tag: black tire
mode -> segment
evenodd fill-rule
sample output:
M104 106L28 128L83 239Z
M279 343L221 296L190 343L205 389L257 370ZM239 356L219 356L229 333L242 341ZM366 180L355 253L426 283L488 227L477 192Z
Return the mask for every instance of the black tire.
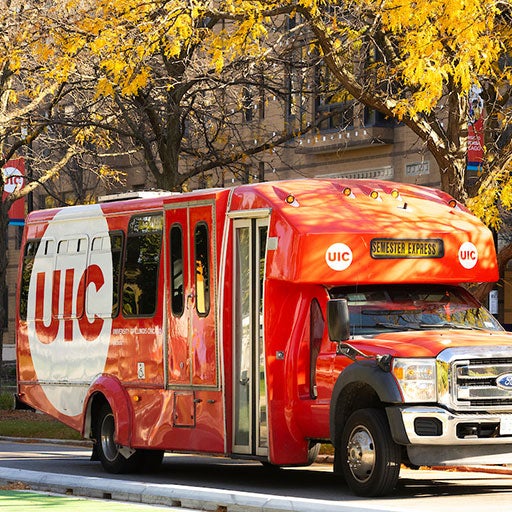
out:
M308 450L308 459L306 465L309 466L313 464L316 460L320 452L321 447L321 443L310 443L310 446Z
M350 416L343 429L340 445L336 448L340 451L338 461L346 483L356 495L368 497L383 496L391 493L397 485L400 470L401 456L400 447L393 441L385 412L379 409L362 409L356 411Z
M138 455L140 458L142 471L146 473L152 473L158 470L162 463L163 459L165 453L164 450L154 450L144 449L142 450L137 450Z
M108 404L103 404L97 416L95 426L96 454L103 467L107 472L116 474L133 472L139 462L140 456L137 452L133 453L130 457L126 458L121 452L122 447L115 442L115 420L112 410Z

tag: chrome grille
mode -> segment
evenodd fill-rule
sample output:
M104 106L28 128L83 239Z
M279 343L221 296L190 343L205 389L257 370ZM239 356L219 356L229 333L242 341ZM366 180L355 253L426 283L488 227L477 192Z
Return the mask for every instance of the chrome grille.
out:
M499 376L503 374L512 374L512 354L510 359L505 362L502 358L495 360L486 360L472 359L468 361L453 363L453 374L455 377L455 402L460 406L469 406L470 408L490 410L512 407L512 390L500 389L497 385L496 381Z
M439 402L445 405L452 410L470 412L485 411L491 413L512 413L512 390L499 388L496 380L500 375L512 374L512 346L480 346L478 347L458 347L446 349L438 355L438 390Z

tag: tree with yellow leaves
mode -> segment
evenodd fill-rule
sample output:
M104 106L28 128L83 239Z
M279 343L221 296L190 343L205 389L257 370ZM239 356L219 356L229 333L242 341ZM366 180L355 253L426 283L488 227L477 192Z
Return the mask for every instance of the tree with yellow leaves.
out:
M350 2L299 2L297 7L322 50L326 63L338 81L357 99L406 124L423 140L436 159L440 167L442 188L464 203L474 194L465 187L468 127L470 120L470 94L474 87L480 88L487 118L500 125L495 127L500 131L505 127L509 114L507 108L511 70L508 63L510 47L510 3L493 1L441 0L413 2L398 0L373 1L357 0ZM496 147L489 143L482 172L495 165Z
M23 188L17 187L8 194L4 194L0 206L0 306L0 327L5 325L6 311L3 299L6 295L6 274L8 262L8 243L9 209L16 200L26 197L37 188L41 186L47 187L73 159L78 159L85 152L80 142L83 127L72 127L73 113L67 113L68 107L80 102L84 95L77 95L89 81L86 77L76 77L76 61L70 53L60 47L57 42L62 33L62 2L46 3L17 0L3 0L0 12L0 169L13 159L26 158L26 174ZM0 369L2 365L3 328L0 328ZM0 184L3 192L5 188L5 174L0 171Z
M101 94L137 99L140 112L147 108L147 118L156 136L152 142L160 146L157 157L146 147L149 164L171 158L175 170L191 117L187 115L192 101L182 103L183 98L207 84L212 77L224 77L245 58L249 70L268 68L272 47L299 33L319 52L333 79L355 100L405 124L422 140L439 165L442 188L468 206L495 230L502 226L502 213L511 207L510 163L512 150L508 127L510 117L511 39L511 9L509 1L491 0L357 0L203 1L155 0L151 2L136 0L97 0L83 17L71 44L82 47L93 37L91 48L102 75L99 82ZM286 16L300 17L301 22L287 34L275 32L275 25ZM163 110L151 111L148 91L157 91L168 102ZM468 150L476 143L482 146L476 170L468 170ZM474 142L474 112L483 113L484 136ZM227 83L218 80L214 91L227 90ZM475 111L469 99L476 92L478 105ZM510 252L500 252L500 265L507 260ZM197 152L195 160L208 159L208 153ZM83 3L76 0L69 3L78 7ZM165 183L174 188L181 181ZM155 71L166 68L166 74ZM197 73L199 67L206 73Z
M268 66L273 45L290 34L275 35L275 26L285 16L299 14L303 23L292 30L294 35L301 31L311 44L316 46L334 78L354 99L404 123L421 138L440 166L442 188L466 204L475 195L491 170L505 169L507 164L504 135L510 114L508 104L511 70L508 62L511 36L510 3L493 0L421 0L414 2L399 0L351 0L347 1L301 0L250 2L241 0L202 1L155 0L151 2L136 0L99 0L88 2L70 0L67 4L81 12L74 34L66 34L67 50L72 53L88 45L100 71L98 93L137 98L142 109L148 105L146 91L150 88L170 97L166 106L166 116L196 85L208 87L208 78L226 76L236 65L247 75ZM476 87L480 90L487 123L484 160L472 188L468 188L467 155L470 120L470 92ZM166 128L178 133L183 132L183 116ZM496 211L487 221L495 226L499 222ZM505 175L492 172L493 177L503 180ZM215 85L225 89L228 85L219 81Z
M312 33L312 38L321 49L326 64L337 81L357 100L408 126L424 143L439 165L442 189L467 205L493 229L503 228L502 215L512 207L512 143L508 126L512 115L511 92L512 64L512 9L509 1L483 0L379 0L324 1L304 0L296 2L279 2L274 6L266 2L266 9L288 6L301 14L305 28ZM474 143L482 145L476 169L468 168L468 151ZM500 251L498 259L502 269L512 254L512 245L508 244ZM475 113L481 117L482 137L475 141Z
M109 131L119 145L137 150L132 159L143 156L142 165L150 171L157 188L181 191L192 176L219 173L215 184L222 184L223 171L228 168L236 175L247 173L249 158L293 137L291 133L273 132L263 123L253 123L248 131L245 121L253 116L253 98L262 96L262 90L271 97L284 98L286 93L281 73L276 73L274 66L286 48L277 44L283 37L281 29L287 18L271 20L262 16L262 4L257 2L165 1L142 2L138 0L97 0L93 2L70 1L67 6L74 10L76 22L62 37L62 44L69 53L87 52L97 80L96 96L101 105L96 111L95 125Z

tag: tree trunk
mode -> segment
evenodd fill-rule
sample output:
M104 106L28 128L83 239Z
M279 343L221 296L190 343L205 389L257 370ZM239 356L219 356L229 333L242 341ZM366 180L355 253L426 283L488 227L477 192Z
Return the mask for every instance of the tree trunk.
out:
M507 264L512 258L512 244L508 244L498 252L497 257L499 273L500 278L503 278L504 274ZM480 283L478 286L472 289L472 293L481 301L484 301L489 293L494 287L496 283Z
M7 312L5 308L4 298L7 290L7 278L6 280L8 261L8 231L9 219L8 215L9 203L3 200L0 207L0 391L2 388L3 364L3 335L4 331L3 327L6 319Z

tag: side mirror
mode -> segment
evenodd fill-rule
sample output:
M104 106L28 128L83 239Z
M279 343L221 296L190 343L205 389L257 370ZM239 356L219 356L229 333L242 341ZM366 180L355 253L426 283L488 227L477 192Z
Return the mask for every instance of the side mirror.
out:
M327 301L327 316L328 332L330 340L336 342L342 342L350 339L350 324L348 304L346 299L335 299Z

